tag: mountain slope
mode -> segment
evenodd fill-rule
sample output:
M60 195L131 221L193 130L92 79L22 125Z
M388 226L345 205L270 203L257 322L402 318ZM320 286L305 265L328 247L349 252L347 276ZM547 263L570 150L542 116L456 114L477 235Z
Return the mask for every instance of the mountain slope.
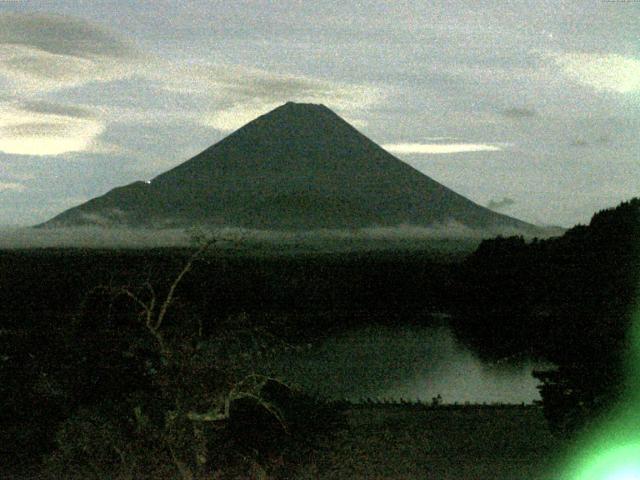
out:
M356 130L332 111L321 105L288 103L256 119L191 159L153 179L150 183L138 182L115 189L102 196L66 211L47 222L43 226L109 225L149 227L211 225L264 229L354 228L408 224L425 226L455 222L474 228L491 229L510 228L531 230L535 227L507 216L496 213L474 203L419 172L390 154Z

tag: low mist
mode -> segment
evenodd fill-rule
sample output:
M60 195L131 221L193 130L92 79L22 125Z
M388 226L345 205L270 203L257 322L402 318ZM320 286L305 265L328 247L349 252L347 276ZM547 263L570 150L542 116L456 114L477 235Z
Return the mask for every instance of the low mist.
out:
M489 238L499 234L507 236L524 233L513 229L483 230L470 228L457 222L428 226L402 225L391 227L376 227L352 229L276 230L259 230L230 227L210 228L165 228L159 229L87 226L83 227L67 227L45 228L17 227L0 229L0 248L6 249L23 248L71 247L94 248L127 248L178 247L191 245L195 233L216 237L228 242L234 247L241 245L245 247L284 245L317 249L330 248L345 249L356 248L365 244L386 245L394 246L399 243L409 244L426 240L462 240L479 242L482 238Z
M329 339L307 352L288 357L281 364L282 376L307 390L328 398L358 401L370 398L374 400L389 400L430 401L439 394L445 403L490 403L494 402L513 403L529 403L540 398L536 386L538 382L531 375L531 370L545 366L527 360L509 363L505 361L493 365L481 362L473 353L458 342L448 327L388 327L377 326L356 329Z
M89 227L47 228L18 227L0 229L0 249L40 248L67 247L95 248L147 248L190 245L190 234L183 229L160 229L162 230Z

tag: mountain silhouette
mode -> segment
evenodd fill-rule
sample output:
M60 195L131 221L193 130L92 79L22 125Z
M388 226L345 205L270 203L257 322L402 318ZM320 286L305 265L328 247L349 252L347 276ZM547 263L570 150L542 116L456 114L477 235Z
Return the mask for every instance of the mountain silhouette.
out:
M118 188L62 213L41 225L47 227L94 225L161 228L165 227L214 226L288 230L353 228L406 225L429 226L453 222L477 229L535 231L536 227L485 208L452 191L398 159L370 140L325 106L289 102L257 118L189 160L147 182L140 181Z

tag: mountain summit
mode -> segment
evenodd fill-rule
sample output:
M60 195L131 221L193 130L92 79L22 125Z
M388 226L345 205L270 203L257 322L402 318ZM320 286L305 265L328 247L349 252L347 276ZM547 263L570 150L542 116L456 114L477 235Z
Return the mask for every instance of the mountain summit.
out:
M406 225L428 226L453 222L479 229L514 229L532 230L533 226L475 204L404 163L370 140L325 106L289 102L254 120L189 160L147 182L137 182L118 188L60 214L42 225L48 227L94 225L161 228L200 225L286 230L334 229Z

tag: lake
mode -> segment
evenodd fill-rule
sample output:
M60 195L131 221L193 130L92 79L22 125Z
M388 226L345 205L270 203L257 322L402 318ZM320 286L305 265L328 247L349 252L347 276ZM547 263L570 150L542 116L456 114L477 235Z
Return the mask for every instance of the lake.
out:
M539 382L531 376L531 370L545 366L528 359L508 360L492 363L484 362L458 341L446 325L429 327L417 326L371 326L356 328L324 340L307 351L290 355L280 361L279 372L285 379L325 398L358 401L366 399L386 400L430 401L439 394L444 403L494 403L529 403L540 398L536 386Z

